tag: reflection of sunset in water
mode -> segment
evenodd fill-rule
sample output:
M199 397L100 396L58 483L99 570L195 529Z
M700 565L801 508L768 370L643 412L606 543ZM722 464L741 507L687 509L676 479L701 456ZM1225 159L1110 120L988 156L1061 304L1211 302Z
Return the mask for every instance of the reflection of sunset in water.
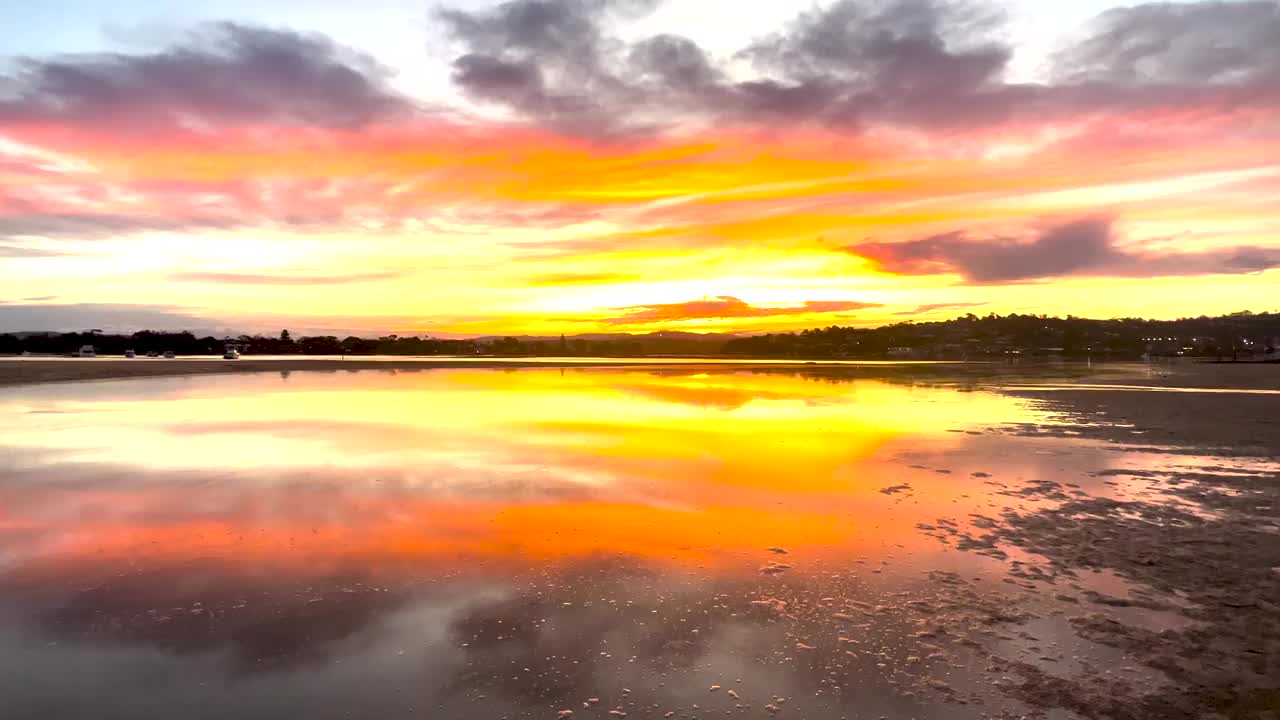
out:
M152 394L130 397L131 383L102 383L97 400L42 399L37 392L9 399L0 412L26 419L4 438L26 471L42 482L4 487L0 528L12 572L108 562L180 561L186 557L222 557L309 573L344 564L450 566L480 558L515 564L603 553L721 566L745 550L774 545L818 553L907 543L925 547L906 516L889 523L876 519L898 499L878 492L911 476L917 491L908 515L924 517L953 502L964 485L889 462L892 448L904 438L940 450L968 437L946 432L982 420L1025 421L1031 412L1017 401L997 395L866 381L835 383L777 374L666 374L540 370L502 373L481 370L392 375L257 377L195 383L152 383Z
M1085 496L1085 504L1152 493L1153 478L1191 457L1143 453L1078 436L1098 415L1076 420L1004 391L886 379L862 368L812 373L601 369L475 370L417 372L301 373L116 381L8 389L0 400L0 718L168 718L261 720L429 717L444 720L617 717L809 718L892 717L943 720L1026 714L999 684L1006 658L1039 672L1071 657L1101 668L1130 662L1112 647L1082 644L1062 610L1088 609L1088 589L1120 595L1124 578L1065 576L1030 550L986 535L1010 517ZM1154 631L1181 627L1165 614L1150 620Z

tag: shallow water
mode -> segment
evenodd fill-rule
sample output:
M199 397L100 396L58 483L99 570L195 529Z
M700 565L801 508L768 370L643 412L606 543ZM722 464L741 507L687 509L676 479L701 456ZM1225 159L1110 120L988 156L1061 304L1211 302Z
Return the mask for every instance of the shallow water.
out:
M10 388L0 394L0 694L5 718L493 717L665 717L879 717L954 718L1019 707L992 687L978 643L1033 663L1068 666L1084 657L1123 666L1123 652L1082 644L1061 618L1063 605L1025 574L1010 580L1008 568L1037 568L1034 556L960 551L940 527L982 528L982 518L1049 503L1043 495L1017 492L1033 479L1106 498L1151 493L1146 472L1221 461L1146 453L1068 436L1028 437L1001 429L1064 423L1032 400L959 384L807 377L780 372L568 369L438 370L414 372L298 373L166 378ZM1100 573L1073 586L1125 597L1126 581ZM1186 623L1147 612L1142 619L1153 631ZM1036 622L1007 630L1000 623L1021 613Z

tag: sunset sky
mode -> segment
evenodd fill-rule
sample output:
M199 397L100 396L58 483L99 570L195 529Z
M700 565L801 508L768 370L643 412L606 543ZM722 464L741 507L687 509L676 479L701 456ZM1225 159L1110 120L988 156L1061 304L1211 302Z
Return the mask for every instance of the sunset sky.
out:
M288 1L45 0L0 5L0 228L0 331L181 329L341 334L542 334L671 330L752 332L1015 312L1161 318L1280 308L1280 1L1123 4L1104 2L881 0L731 2L727 0Z

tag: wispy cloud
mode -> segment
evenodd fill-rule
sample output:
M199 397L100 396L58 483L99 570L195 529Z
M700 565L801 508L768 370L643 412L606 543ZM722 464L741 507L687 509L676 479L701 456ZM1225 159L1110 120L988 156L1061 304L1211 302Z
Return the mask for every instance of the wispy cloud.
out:
M133 332L140 329L173 330L186 330L207 329L221 324L188 309L170 306L106 303L81 303L51 304L33 300L26 303L9 303L0 305L0 332L31 331L81 331L91 328L98 328L110 332Z
M129 214L86 212L65 212L54 211L4 215L0 213L0 238L15 238L32 237L81 240L107 238L142 232L186 232L214 229L229 229L242 224L244 220L231 217L205 216L180 217L149 214Z
M919 305L914 308L902 311L895 312L894 315L901 316L913 316L927 314L943 310L949 310L966 309L988 305L990 303L980 302L957 302L953 303L935 303Z
M51 250L8 245L0 245L0 258L38 258L57 257L65 254L64 253Z
M628 273L600 272L595 273L577 272L568 272L564 273L550 273L525 277L522 282L535 286L553 286L596 285L632 282L641 278L637 275Z
M259 285L296 285L300 286L350 284L392 279L404 276L408 273L401 271L382 271L378 272L357 273L342 275L315 275L212 272L187 272L171 274L170 278L178 281L199 282L222 284Z

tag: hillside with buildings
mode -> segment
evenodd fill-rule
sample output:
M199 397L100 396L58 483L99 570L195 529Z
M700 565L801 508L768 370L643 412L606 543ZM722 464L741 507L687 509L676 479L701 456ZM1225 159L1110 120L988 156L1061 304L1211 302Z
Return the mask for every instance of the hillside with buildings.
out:
M1203 317L1164 321L1133 319L1096 320L1072 317L1061 318L1038 315L968 315L943 322L908 322L876 328L831 327L792 333L770 334L731 339L721 349L727 355L780 358L946 359L1040 357L1133 359L1142 357L1273 358L1280 343L1280 314L1243 312L1219 317Z
M390 335L372 338L324 336L291 337L287 330L275 336L198 337L191 333L141 331L128 335L91 331L67 333L25 333L0 335L0 354L69 354L84 346L93 346L100 354L119 355L130 349L140 353L173 351L180 355L218 354L229 344L250 355L355 355L543 357L625 357L662 356L803 359L911 359L1058 358L1137 359L1143 357L1191 357L1247 360L1280 359L1280 314L1243 312L1225 316L1170 320L1057 318L1040 315L969 315L942 322L907 322L874 328L834 327L753 336L663 331L639 335L609 334L562 336L503 336L459 339Z

